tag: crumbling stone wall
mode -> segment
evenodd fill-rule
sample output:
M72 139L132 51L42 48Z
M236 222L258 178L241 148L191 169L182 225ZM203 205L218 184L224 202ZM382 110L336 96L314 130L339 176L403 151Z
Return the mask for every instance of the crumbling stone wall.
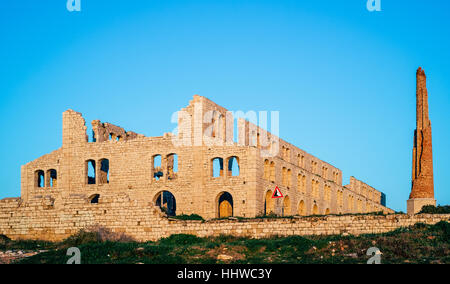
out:
M26 203L22 200L17 198L4 199L0 201L0 234L4 234L13 239L37 239L53 241L60 241L84 228L99 225L110 229L115 232L121 232L139 241L153 241L175 234L191 234L203 237L210 236L229 235L262 238L274 236L307 235L329 235L350 234L354 235L386 232L413 225L417 223L434 224L442 220L450 221L450 214L439 215L421 214L412 216L403 214L389 215L385 216L367 215L308 217L295 217L291 219L224 219L204 221L182 221L168 218L161 212L159 208L150 203L134 200L125 194L116 194L106 195L100 198L98 204L92 204L81 195L73 194L65 205L57 211L48 199L35 199Z

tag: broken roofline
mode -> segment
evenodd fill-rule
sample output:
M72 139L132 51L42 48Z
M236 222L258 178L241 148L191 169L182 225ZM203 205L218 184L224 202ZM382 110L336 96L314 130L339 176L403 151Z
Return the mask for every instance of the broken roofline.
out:
M246 113L239 111L233 112L217 105L207 98L195 95L189 106L178 111L172 115L172 122L178 123L178 127L171 133L165 133L163 137L171 136L174 146L257 146L258 144L263 147L271 146L271 153L266 153L262 156L275 156L278 152L278 145L279 137L264 129L257 125L257 115L255 111L250 111ZM123 140L127 141L140 137L145 137L144 135L126 131L121 127L108 123L103 123L99 120L94 120L92 123L93 138L91 142L102 142L110 140ZM278 112L271 111L271 127L278 135L279 129L279 117ZM260 122L265 128L267 125L267 111L261 111L259 114ZM86 123L81 113L76 112L72 110L67 110L66 114L79 116L82 121L86 132L87 130ZM213 104L215 108L207 110L203 107L207 104ZM237 120L237 134L234 130L234 124ZM176 130L180 134L173 134ZM89 143L89 137L85 140ZM85 133L86 137L90 135Z
M233 112L217 104L208 98L198 95L194 95L188 106L174 113L171 121L178 124L177 128L171 133L165 133L163 137L171 137L174 146L184 147L189 146L259 146L261 150L261 157L274 157L278 155L280 150L280 143L288 147L299 150L303 155L313 157L329 167L339 169L290 143L279 138L279 116L276 112L276 119L272 119L270 128L274 128L277 135L274 134L256 124L257 116L255 111L249 111L246 113L239 111ZM94 137L93 142L101 142L112 140L126 141L146 136L129 131L110 123L103 123L98 120L92 121ZM66 114L78 116L82 121L87 143L88 139L86 133L87 129L85 125L85 121L81 113L69 109ZM237 121L238 136L234 138L234 122ZM267 111L258 117L267 119ZM267 127L267 121L260 123ZM369 185L364 183L364 184L373 189L380 192ZM351 188L350 183L344 187ZM174 135L175 130L178 130L178 134ZM219 117L223 118L222 125ZM198 138L194 136L200 134ZM243 117L236 118L238 115Z

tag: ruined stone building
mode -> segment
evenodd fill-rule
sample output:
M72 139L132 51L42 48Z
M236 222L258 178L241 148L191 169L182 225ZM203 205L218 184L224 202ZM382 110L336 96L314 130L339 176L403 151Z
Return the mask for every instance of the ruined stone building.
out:
M250 123L241 121L239 126L246 142L225 144L226 109L201 96L195 96L190 105L182 111L195 116L194 105L198 104L203 118L209 111L213 111L211 122L192 127L193 121L186 126L192 130L190 140L195 139L194 132L206 133L211 128L208 138L224 140L210 145L203 141L198 146L194 143L175 145L171 132L161 137L146 137L97 120L92 122L94 142L88 142L86 123L80 113L70 110L63 113L63 144L61 148L22 167L22 198L24 202L34 199L48 197L54 200L54 204L70 202L70 196L76 195L83 196L87 201L101 202L104 195L124 193L133 198L164 206L171 215L196 213L206 218L232 215L246 217L252 217L271 212L280 215L304 215L360 213L386 210L383 193L352 177L348 185L342 186L342 172L337 168L282 140L277 141L276 156L264 158L259 154L263 147L258 142L251 146ZM272 194L277 185L285 195L283 199L273 200ZM258 127L254 127L258 139L264 131L264 138L272 135ZM214 173L214 162L218 165L218 173ZM186 123L180 122L180 129Z
M63 113L63 132L62 147L23 166L21 170L21 197L4 199L0 203L0 232L12 236L31 236L49 239L54 235L67 235L87 225L100 224L132 230L144 234L154 230L153 216L161 209L169 215L198 214L206 219L232 216L253 217L266 214L287 215L314 215L373 212L377 211L394 212L385 206L385 197L383 193L351 176L349 185L342 185L342 171L244 119L234 120L226 109L203 97L196 95L187 107L178 114L178 134L167 133L159 137L147 137L98 120L92 122L93 139L89 139L84 118L80 113L70 110ZM272 194L277 185L281 191L284 198L273 199ZM236 123L237 133L229 125Z

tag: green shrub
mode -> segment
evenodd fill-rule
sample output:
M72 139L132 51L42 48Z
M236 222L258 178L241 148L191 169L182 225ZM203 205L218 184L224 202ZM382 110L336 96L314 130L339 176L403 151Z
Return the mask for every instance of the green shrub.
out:
M179 215L170 217L170 218L182 220L197 220L204 221L203 217L199 216L201 215L193 214L189 215L183 214L184 215Z
M174 246L185 245L190 245L205 242L205 239L197 237L197 236L186 234L176 234L170 236L166 238L163 238L158 242L162 245Z
M430 214L450 214L450 207L449 205L441 206L426 205L425 207L424 205L419 213L419 214L423 213Z

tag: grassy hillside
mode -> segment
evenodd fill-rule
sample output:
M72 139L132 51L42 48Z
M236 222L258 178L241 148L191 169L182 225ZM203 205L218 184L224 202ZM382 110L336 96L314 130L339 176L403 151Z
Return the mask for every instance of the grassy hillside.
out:
M160 263L177 264L192 263L196 264L209 263L255 264L266 263L367 263L366 251L371 247L378 247L382 253L381 263L450 263L450 224L446 222L440 222L433 226L421 224L417 224L410 228L404 228L388 233L375 235L351 236L322 236L302 237L298 236L263 239L253 239L225 236L206 238L201 238L190 235L174 235L156 242L134 242L123 236L117 236L104 229L90 232L83 231L60 243L53 243L34 241L12 241L5 238L0 239L0 255L14 254L19 257L4 258L2 262L21 263L66 263L70 257L66 256L67 248L75 246L81 250L81 263Z

